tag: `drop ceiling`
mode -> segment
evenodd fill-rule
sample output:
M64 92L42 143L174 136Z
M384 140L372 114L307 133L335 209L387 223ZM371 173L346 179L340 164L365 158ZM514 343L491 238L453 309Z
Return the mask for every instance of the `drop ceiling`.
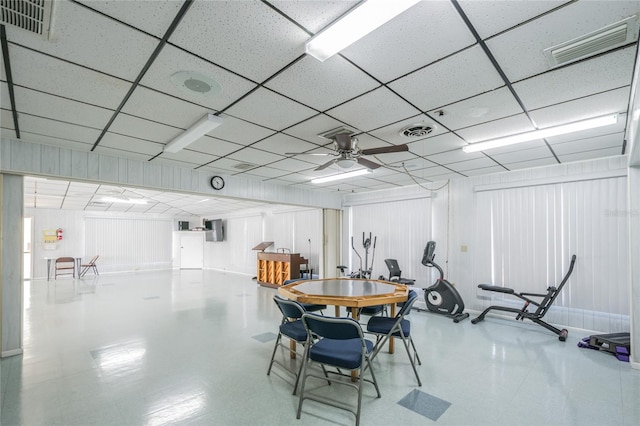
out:
M64 1L55 1L49 37L7 25L1 70L1 137L200 170L319 191L369 191L493 173L625 154L624 136L637 43L632 41L590 57L553 68L543 51L640 13L640 1L423 1L323 63L303 53L305 41L359 3L354 1ZM341 126L355 129L361 149L408 143L409 151L368 157L383 166L365 177L314 185L310 179L342 172L336 165L320 171L313 170L327 161L327 157L306 155L292 156L287 152L330 153L331 142L317 135ZM619 114L618 125L476 153L465 154L460 148L469 143L612 113ZM218 113L225 123L177 154L163 153L163 146L207 113ZM206 76L220 85L222 90L211 95L187 90L172 82L172 75L186 71ZM436 129L426 136L410 138L400 135L401 129L414 124L430 125ZM66 182L66 193L101 193L102 185ZM99 208L91 198L77 203L79 209ZM105 187L105 191L132 191L145 196L143 189ZM33 204L33 199L25 196L25 205Z

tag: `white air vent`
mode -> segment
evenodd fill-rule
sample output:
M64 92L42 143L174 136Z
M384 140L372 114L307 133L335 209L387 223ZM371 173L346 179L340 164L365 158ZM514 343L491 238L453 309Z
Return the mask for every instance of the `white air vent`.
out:
M47 40L49 36L49 30L51 19L53 0L0 0L0 23L17 27L42 36Z
M256 164L246 163L239 163L233 166L233 167L240 170L246 170L257 167L257 165Z
M638 37L638 22L637 15L630 17L590 33L549 48L544 50L544 54L552 67L572 62L598 54L636 41Z
M417 124L414 124L407 126L400 130L399 134L406 137L411 138L416 138L425 137L431 133L436 129L436 125L432 124L426 124L421 123Z
M351 135L357 132L354 129L343 126L318 134L319 137L324 138L330 140L332 140L337 134L346 133L350 135Z

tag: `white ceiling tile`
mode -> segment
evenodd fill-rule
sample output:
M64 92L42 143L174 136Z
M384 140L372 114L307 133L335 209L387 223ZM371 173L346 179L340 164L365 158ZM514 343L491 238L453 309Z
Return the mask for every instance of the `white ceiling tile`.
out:
M11 108L11 104L9 92L8 88L8 84L5 82L1 82L0 87L1 90L0 95L0 107L4 109L5 110L10 110ZM0 63L2 62L4 61L0 61Z
M327 114L334 118L357 128L364 132L388 125L391 123L413 117L420 112L400 98L384 86L364 95L339 106L328 111Z
M229 155L228 158L232 159L237 160L238 163L243 162L247 162L257 164L266 164L277 161L282 160L285 156L267 152L249 147L245 147L240 151Z
M317 0L297 1L283 0L270 1L270 3L283 12L310 32L315 34L334 21L355 6L360 1L338 0L340 1Z
M613 133L615 134L610 134L569 141L559 142L554 143L551 139L549 142L555 152L559 157L583 152L600 150L603 149L617 149L617 154L622 154L622 150L624 135L623 133Z
M113 115L113 111L50 95L16 86L14 90L16 98L20 100L17 106L18 112L31 114L38 116L98 129L102 129L111 117Z
M154 156L162 152L163 145L153 142L145 141L125 136L112 133L106 133L98 146L98 149L109 148L124 151L128 153L140 154L144 154L149 157Z
M167 29L175 17L182 6L182 2L170 1L135 1L101 0L77 0L80 2L93 9L97 10L118 20L134 26L159 38L163 37Z
M461 161L445 164L446 167L458 172L466 174L465 171L467 171L484 168L497 166L496 162L489 158L484 156L479 158L469 159L465 161Z
M553 165L558 164L558 161L552 156L547 157L534 159L530 159L522 161L516 162L504 163L503 165L510 170L517 170L528 169L536 167L541 167Z
M504 154L512 154L518 152L532 150L545 149L551 154L543 140L537 138L536 140L524 142L518 144L495 148L490 149L485 152L492 157L497 156Z
M115 119L109 129L110 132L154 142L165 144L183 132L182 128L167 125L153 121L133 116L125 113L120 113Z
M206 114L215 112L203 107L139 86L136 89L122 109L122 111L128 114L183 129L189 128Z
M511 81L517 81L551 69L543 53L545 49L587 34L640 12L640 3L636 1L578 1L558 10L554 13L545 15L519 26L488 41L487 44L503 70ZM548 30L553 27L553 31Z
M73 141L93 145L99 136L100 130L89 128L60 121L43 118L26 114L21 114L19 120L20 130L23 132L42 135L48 135L57 139L65 139L69 141Z
M620 147L613 147L611 148L606 148L598 150L586 151L563 155L558 156L562 163L578 161L582 161L613 156L617 156L621 154Z
M419 70L393 82L388 86L423 111L427 111L503 86L504 84L498 73L480 47L475 46L437 62L425 68Z
M466 153L460 149L456 149L454 150L448 151L437 154L427 156L428 160L436 163L442 165L447 165L453 163L463 162L477 159L486 158L486 156L480 152Z
M200 138L183 150L188 151L194 151L198 153L210 154L211 156L218 157L227 155L240 149L244 146L237 144L225 141L217 138L213 138L205 135L204 137ZM213 130L218 135L218 129ZM226 120L224 124L227 124Z
M297 172L301 170L310 170L316 168L317 166L316 164L305 161L303 156L302 159L288 158L272 163L270 167L281 170L289 172Z
M120 23L114 20L91 11L85 7L69 1L55 2L52 29L48 40L25 31L7 25L7 33L12 42L59 57L80 65L131 81L134 81L158 43L157 39Z
M362 71L338 55L321 62L310 56L306 56L268 82L265 86L313 108L319 111L324 111L379 86L377 82Z
M309 108L266 89L260 88L231 107L227 110L228 114L265 127L275 130L280 130L300 122L316 114L315 111Z
M281 170L269 167L259 167L242 173L242 176L251 177L256 178L261 180L279 177L288 174L288 172Z
M326 145L331 143L331 141L317 135L324 134L331 130L332 130L345 125L343 123L325 114L318 114L297 125L288 128L283 132L318 145Z
M536 130L524 113L519 115L505 118L455 131L459 135L468 142L473 143L490 139Z
M544 128L600 116L615 113L624 113L627 109L630 88L627 86L624 87L562 103L543 108L530 112L531 117L540 128ZM623 124L626 119L626 115L621 115L617 120ZM589 116L585 116L585 111L589 111Z
M382 82L387 82L475 43L475 39L467 28L463 21L450 2L434 1L422 1L345 49L343 54L360 66L366 69Z
M215 134L214 137L245 146L274 134L274 131L238 118L225 114L219 115L224 119L224 123L214 130Z
M21 130L21 139L26 140L33 143L37 143L54 146L61 148L70 149L85 152L89 151L92 148L95 141L89 143L73 141L67 139L48 136ZM2 133L3 137L8 137L11 135L5 135L4 130Z
M277 133L267 138L252 145L251 147L271 152L281 155L285 155L286 152L304 152L318 148L318 146L281 133Z
M527 1L493 1L471 0L459 0L459 3L475 29L483 39L512 27L546 12L563 4L569 2L565 0L559 0L551 1L547 0Z
M211 155L199 152L184 149L176 153L163 152L161 156L165 158L179 161L192 164L198 166L213 161L220 156Z
M465 176L476 176L489 174L496 173L504 172L506 170L502 167L497 165L493 165L493 166L477 168L478 169L472 169L466 170L462 172Z
M542 159L546 159L550 158L554 160L551 152L547 146L541 143L537 143L535 147L525 149L521 148L510 152L497 153L492 150L487 151L487 154L500 163L504 165L521 162Z
M636 50L636 46L631 46L624 49L567 66L517 83L512 86L521 99L527 109L531 110L566 101L622 87L629 84L629 73L633 66Z
M193 55L187 53L171 45L167 45L162 50L141 81L141 84L154 89L203 106L212 110L219 111L226 107L240 97L252 90L257 85L248 80L205 61ZM174 74L181 71L188 71L202 74L218 83L222 88L221 92L215 95L211 94L202 94L174 85L171 79Z
M43 55L28 49L17 47L11 50L14 55L11 65L14 85L29 86L34 89L53 95L64 97L94 105L109 108L115 110L119 105L131 86L131 82L108 76L86 68L74 65L47 55ZM51 79L55 75L64 75L65 79Z
M439 109L430 111L429 114L435 117L445 126L451 130L455 130L519 114L523 112L521 107L506 86L498 89L449 105ZM445 113L440 116L439 111Z
M456 135L452 133L445 133L414 142L409 143L408 145L411 152L419 156L427 156L460 148L467 144Z
M113 156L113 157L130 159L142 161L148 161L151 155L122 149L118 148L114 148L100 144L96 149L95 152L106 155ZM184 164L180 164L181 168L186 166Z
M232 71L241 73L256 82L261 82L304 53L304 42L310 37L303 30L261 2L214 1L194 2L169 41L185 49Z

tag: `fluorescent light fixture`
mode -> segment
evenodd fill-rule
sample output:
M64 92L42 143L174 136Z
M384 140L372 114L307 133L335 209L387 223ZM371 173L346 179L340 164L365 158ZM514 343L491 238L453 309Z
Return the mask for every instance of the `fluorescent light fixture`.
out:
M321 61L324 61L382 25L419 2L421 0L367 0L330 26L314 36L305 44L305 52Z
M567 124L515 135L501 138L494 139L483 142L473 143L462 148L463 151L469 153L521 143L533 140L546 138L610 125L617 123L617 114L603 116Z
M114 203L135 204L147 204L147 201L143 199L121 198L113 197L102 197L101 201Z
M223 123L223 118L209 113L203 117L188 129L170 142L164 147L163 152L176 153L197 140Z
M372 169L362 169L354 171L325 177L314 179L310 182L316 184L329 182L359 176L370 173L372 173Z

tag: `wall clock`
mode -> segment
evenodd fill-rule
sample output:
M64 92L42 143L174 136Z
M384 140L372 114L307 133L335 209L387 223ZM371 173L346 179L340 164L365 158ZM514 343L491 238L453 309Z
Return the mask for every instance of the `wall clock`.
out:
M220 190L224 187L225 183L223 178L219 176L213 176L210 181L210 184L212 188L216 190Z

